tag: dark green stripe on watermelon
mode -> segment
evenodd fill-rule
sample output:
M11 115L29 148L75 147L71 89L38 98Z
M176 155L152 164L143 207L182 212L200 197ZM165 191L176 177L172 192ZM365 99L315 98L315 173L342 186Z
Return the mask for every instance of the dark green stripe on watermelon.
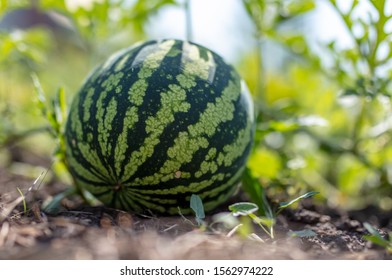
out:
M189 209L189 196L194 193L199 195L203 200L206 210L212 209L223 202L234 192L250 151L254 128L252 103L245 86L233 68L224 62L221 57L205 48L192 43L175 40L146 42L115 54L91 74L72 104L66 129L67 158L70 170L79 186L86 189L107 205L128 210L141 211L149 209L156 212L174 214L180 206L185 214Z

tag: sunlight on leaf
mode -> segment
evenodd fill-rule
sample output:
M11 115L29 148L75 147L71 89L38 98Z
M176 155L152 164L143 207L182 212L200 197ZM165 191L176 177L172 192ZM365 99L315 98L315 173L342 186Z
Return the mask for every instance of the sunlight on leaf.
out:
M238 202L240 203L236 203L229 206L229 210L236 216L246 216L257 211L259 209L257 205L253 203L247 202Z
M282 209L286 208L295 203L303 199L311 197L317 194L319 194L319 192L313 191L304 194L288 202L283 202L279 203L279 208Z
M325 119L319 116L315 115L311 115L307 116L299 117L297 120L298 124L303 127L306 126L306 127L313 126L319 126L324 127L328 126L328 121Z

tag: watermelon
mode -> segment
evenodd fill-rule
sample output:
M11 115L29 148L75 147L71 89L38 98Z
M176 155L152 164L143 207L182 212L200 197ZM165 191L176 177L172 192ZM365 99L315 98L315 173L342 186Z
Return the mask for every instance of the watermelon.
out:
M181 211L184 215L190 212L189 204L192 193L198 195L202 199L206 212L213 209L227 200L236 190L251 149L254 130L253 104L249 92L237 72L218 55L212 51L192 42L177 40L160 40L143 42L118 52L94 70L86 80L71 104L65 130L67 164L77 186L88 191L104 204L110 207L141 213L148 210L158 214L175 214Z

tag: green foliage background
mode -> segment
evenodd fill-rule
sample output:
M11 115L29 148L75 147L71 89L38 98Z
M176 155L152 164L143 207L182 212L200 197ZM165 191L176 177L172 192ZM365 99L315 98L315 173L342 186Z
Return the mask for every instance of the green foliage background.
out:
M297 1L293 0L238 0L253 25L254 39L253 50L240 57L235 66L246 81L254 97L257 114L257 128L254 149L248 164L248 172L244 179L245 188L249 190L250 198L258 204L262 203L258 188L262 188L272 202L279 202L308 191L319 191L316 201L335 207L354 209L374 205L386 210L392 210L392 145L391 74L390 61L392 57L391 22L392 15L387 12L388 1L351 1L344 9L335 0L322 0L332 7L339 17L352 41L352 47L343 48L335 42L317 45L317 52L300 28L286 28L299 23L313 13L318 1L312 0ZM46 121L42 116L34 92L32 73L37 75L49 100L54 97L59 87L63 87L68 103L77 91L83 79L96 64L118 49L147 38L145 27L163 9L170 8L183 9L186 15L187 0L157 0L137 1L111 0L81 1L79 5L71 5L72 1L54 1L0 0L0 16L4 16L13 11L37 5L41 12L48 13L55 12L63 16L57 23L57 29L36 28L14 31L0 30L0 165L7 167L13 166L7 149L16 143L27 148L33 147L36 154L50 155L57 144L44 133L35 133L47 130ZM268 68L265 57L276 55L275 48L284 50L284 64ZM55 174L63 180L70 182L60 169L55 166ZM364 6L366 12L358 13ZM188 21L188 34L191 28Z

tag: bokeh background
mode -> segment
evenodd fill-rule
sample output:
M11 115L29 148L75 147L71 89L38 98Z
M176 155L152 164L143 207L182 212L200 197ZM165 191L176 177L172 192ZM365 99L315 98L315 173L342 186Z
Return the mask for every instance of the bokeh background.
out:
M0 167L11 172L35 178L48 166L25 165L12 156L11 148L19 147L38 157L53 157L58 141L46 133L48 124L41 111L33 85L32 75L37 75L48 100L52 99L60 87L65 90L67 103L71 102L72 98L90 71L112 53L141 40L167 38L188 39L205 46L220 54L238 70L247 83L254 98L257 115L257 128L254 149L248 165L253 176L258 179L271 200L281 201L308 191L321 192L314 199L316 203L347 210L377 206L383 210L392 210L392 145L391 74L390 59L392 55L392 1L319 0L108 0L0 0ZM50 168L53 177L70 185L71 181L65 169L55 163Z

